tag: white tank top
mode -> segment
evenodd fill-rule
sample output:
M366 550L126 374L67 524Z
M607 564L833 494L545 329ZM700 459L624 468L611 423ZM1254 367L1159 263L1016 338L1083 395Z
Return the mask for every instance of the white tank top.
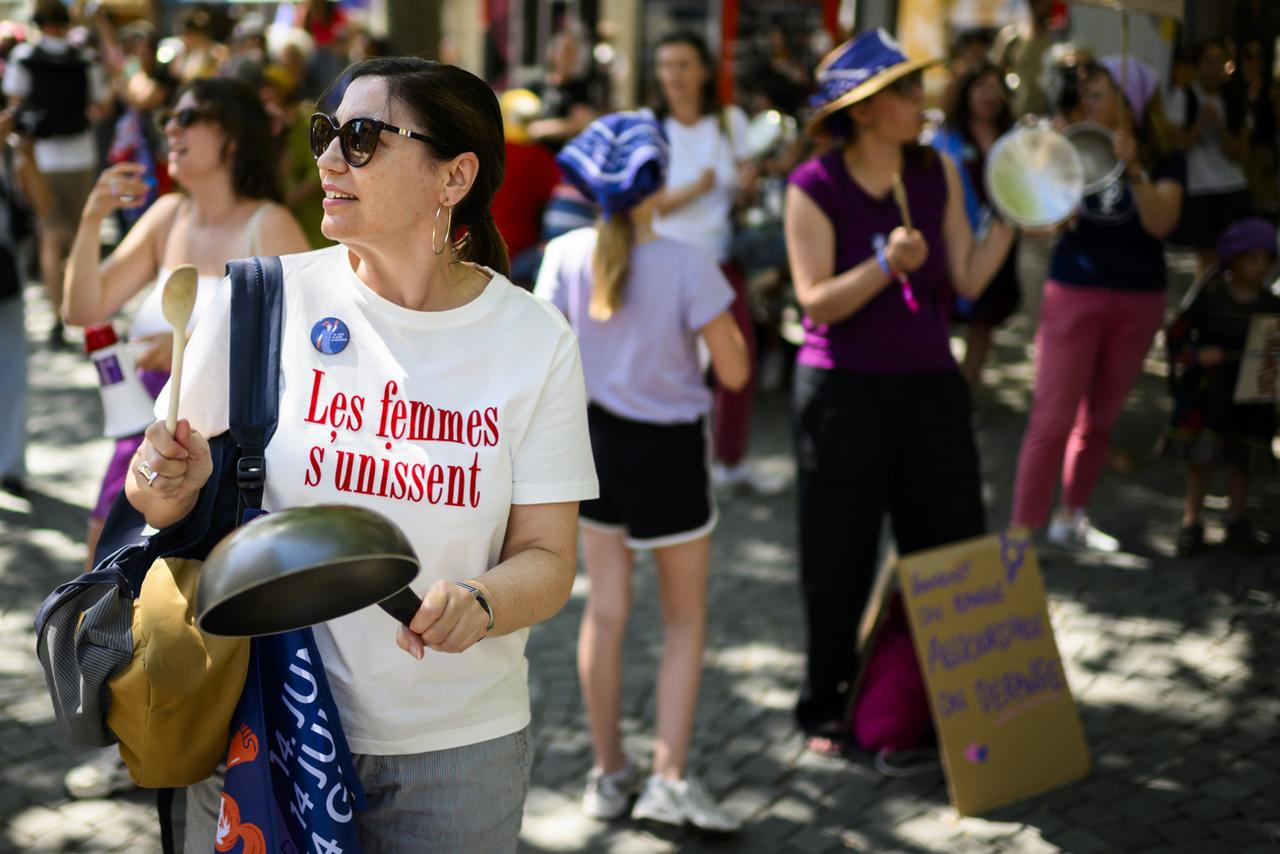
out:
M162 303L163 285L171 271L161 268L154 284L135 314L129 327L128 338L135 341L153 335L170 332L170 326L163 316ZM223 280L220 276L205 275L198 277L197 296L188 326L188 333L193 329L197 320L214 295Z
M163 315L162 303L163 285L171 271L163 267L159 270L157 278L133 317L128 332L129 339L135 341L145 337L170 332L170 327ZM223 276L203 275L198 277L197 296L188 326L188 332L194 329L197 320L213 298L223 280ZM249 255L259 253L258 228L262 217L268 208L268 204L262 204L251 216L247 226L249 238Z

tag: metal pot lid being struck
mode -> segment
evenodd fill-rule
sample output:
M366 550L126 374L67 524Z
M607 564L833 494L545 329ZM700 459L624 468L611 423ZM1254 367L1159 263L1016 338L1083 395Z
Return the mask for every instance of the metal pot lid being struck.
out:
M1036 228L1053 226L1064 221L1076 211L1083 196L1084 180L1083 164L1075 148L1064 135L1045 127L1017 127L998 139L989 152L984 176L989 198L993 206L1006 218L1019 226Z

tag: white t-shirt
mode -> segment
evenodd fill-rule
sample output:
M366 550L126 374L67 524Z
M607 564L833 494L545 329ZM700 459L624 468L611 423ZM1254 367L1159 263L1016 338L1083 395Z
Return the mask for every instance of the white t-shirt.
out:
M94 169L98 163L92 127L80 134L55 138L39 139L35 141L34 150L37 167L41 172L74 172ZM29 57L36 47L30 43L16 45L6 63L3 80L3 93L9 97L25 98L29 96L32 86L30 73L22 61ZM106 86L101 67L97 63L89 62L89 103L98 103L106 95ZM64 53L73 48L64 40L46 36L39 41L40 46L51 53Z
M552 307L496 274L480 296L458 309L436 312L413 311L378 296L356 277L343 245L283 258L285 285L279 423L266 454L265 510L330 503L358 504L387 516L408 536L422 565L412 588L421 595L437 580L474 578L499 562L511 505L584 500L599 494L587 431L585 391L576 341L565 319ZM373 606L314 628L352 751L373 754L407 754L472 744L520 731L530 720L525 649L528 630L483 640L460 655L428 651L420 662L395 646L396 624L384 611ZM197 327L187 351L179 414L207 437L227 430L229 286L222 286ZM340 319L349 331L349 344L328 356L313 345L320 320ZM157 414L166 412L168 388L157 401Z
M706 115L690 127L669 116L662 123L671 148L666 183L668 189L683 187L698 181L706 168L714 168L717 175L716 187L671 213L655 218L654 229L660 235L701 247L721 263L728 259L732 234L732 209L738 190L737 163L751 157L747 142L748 120L741 108L730 106L723 110L725 134L719 114Z
M1223 129L1201 135L1186 153L1187 169L1187 193L1194 196L1240 191L1249 188L1242 164L1228 158L1224 146ZM1175 126L1186 126L1187 106L1186 90L1180 87L1169 92L1166 101L1166 115ZM1192 84L1202 117L1206 109L1214 109L1225 123L1227 113L1221 96L1208 94L1197 84Z

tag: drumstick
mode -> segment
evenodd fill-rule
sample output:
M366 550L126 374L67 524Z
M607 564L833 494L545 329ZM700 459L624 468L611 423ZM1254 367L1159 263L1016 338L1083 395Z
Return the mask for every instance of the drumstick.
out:
M893 194L901 215L905 228L909 231L913 230L912 222L908 204L906 192L900 175L895 173L893 177Z

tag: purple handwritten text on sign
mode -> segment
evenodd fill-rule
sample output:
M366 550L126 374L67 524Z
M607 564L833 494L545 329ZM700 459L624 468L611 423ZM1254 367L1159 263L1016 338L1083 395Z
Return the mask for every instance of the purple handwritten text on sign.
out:
M1005 650L1017 643L1033 641L1042 637L1045 632L1045 622L1041 614L1012 614L986 626L976 632L960 632L943 639L931 635L928 644L928 669L931 673L940 665L949 672L960 666L974 663L992 653Z
M1030 544L1030 540L1026 538L1018 538L1010 536L1008 532L1001 532L1000 537L1000 550L1001 560L1006 572L1007 583L1011 584L1015 582L1019 570L1024 563L1027 550Z

